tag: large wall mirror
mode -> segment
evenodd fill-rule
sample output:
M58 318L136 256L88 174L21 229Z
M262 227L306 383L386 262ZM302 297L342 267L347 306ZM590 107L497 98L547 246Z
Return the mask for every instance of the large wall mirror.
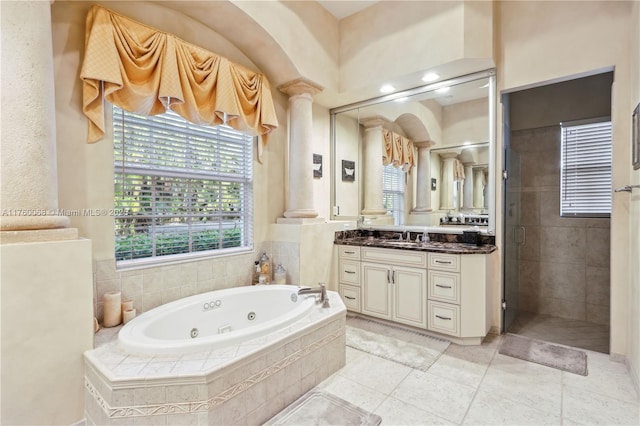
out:
M403 91L367 101L332 109L332 175L333 219L357 220L362 226L389 227L427 226L434 232L476 226L492 234L495 230L495 116L496 106L494 69L480 72Z

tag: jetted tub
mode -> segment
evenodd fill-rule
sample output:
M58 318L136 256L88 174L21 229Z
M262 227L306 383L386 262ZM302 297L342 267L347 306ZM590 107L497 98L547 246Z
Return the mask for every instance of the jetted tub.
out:
M315 303L316 295L297 295L300 287L289 285L259 285L218 290L181 299L160 306L138 316L123 326L118 335L118 343L123 350L130 353L153 355L168 354L183 354L222 348L239 342L248 340L287 326L308 314Z

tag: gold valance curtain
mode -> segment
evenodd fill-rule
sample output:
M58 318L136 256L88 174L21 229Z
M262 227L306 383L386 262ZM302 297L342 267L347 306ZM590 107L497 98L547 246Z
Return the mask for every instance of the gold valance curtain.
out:
M403 171L407 172L415 165L414 152L414 146L412 141L407 138L387 129L382 128L383 140L383 165L387 165L391 164L396 168L402 167Z
M162 32L98 6L93 6L86 17L85 54L81 72L83 83L83 111L89 120L88 142L92 143L101 139L105 132L103 98L128 111L146 115L160 114L169 108L191 122L199 124L213 125L226 123L235 129L249 132L255 135L266 135L278 126L269 83L266 77L192 44L187 43L171 34ZM259 149L267 140L263 137Z
M461 181L465 179L465 175L464 166L462 162L461 162L456 158L454 161L453 180L456 181Z

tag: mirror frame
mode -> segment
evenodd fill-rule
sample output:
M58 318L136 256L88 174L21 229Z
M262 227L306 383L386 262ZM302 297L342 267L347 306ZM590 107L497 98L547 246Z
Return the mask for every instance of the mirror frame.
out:
M489 110L488 115L489 139L489 172L488 201L489 223L487 229L481 232L491 235L495 235L496 229L496 165L497 148L496 143L496 115L497 111L496 78L496 72L493 68L405 90L392 93L382 96L330 109L330 134L332 143L330 145L330 161L331 183L330 188L331 206L331 220L341 220L336 215L336 179L335 175L336 135L336 115L340 113L354 110L364 107L391 101L402 98L430 92L442 87L456 85L485 78L489 78L488 95ZM441 233L450 233L470 228L465 226L460 226L454 229L431 226L376 226L375 229L410 229L417 228L421 230L428 228L428 232ZM360 157L358 162L362 164Z

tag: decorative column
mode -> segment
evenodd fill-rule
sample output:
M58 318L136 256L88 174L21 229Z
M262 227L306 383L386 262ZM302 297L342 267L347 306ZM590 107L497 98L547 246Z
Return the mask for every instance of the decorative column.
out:
M288 186L287 209L284 213L285 218L315 218L319 215L314 208L313 181L312 112L313 95L321 92L323 88L308 80L302 78L287 82L278 89L289 96L289 137Z
M483 183L484 179L484 168L474 168L474 180L473 203L473 208L484 208L485 204L484 199L484 187Z
M364 215L382 215L387 214L383 204L383 166L382 162L383 146L383 133L382 135L383 124L387 122L383 117L377 116L371 118L361 119L360 124L365 127L363 150L363 156L364 178L363 182L364 190L364 208L361 213Z
M0 217L0 231L42 230L68 227L69 219L58 214L57 174L54 77L50 2L41 1L2 2L2 21L1 44L6 47L1 51L2 72L5 76L2 80L1 118L2 122L1 136L0 203L2 210Z
M458 152L449 152L440 154L442 158L442 182L440 186L440 199L441 201L440 210L455 210L454 199L453 195L455 182L454 181L454 177L455 161L458 155Z
M463 205L464 209L472 209L474 206L474 180L473 167L474 162L464 162L463 165L464 165L465 177L463 185Z
M418 150L417 179L416 198L416 205L411 214L423 214L432 211L431 204L431 154L430 149L435 143L431 141L414 141L414 146L416 146Z

